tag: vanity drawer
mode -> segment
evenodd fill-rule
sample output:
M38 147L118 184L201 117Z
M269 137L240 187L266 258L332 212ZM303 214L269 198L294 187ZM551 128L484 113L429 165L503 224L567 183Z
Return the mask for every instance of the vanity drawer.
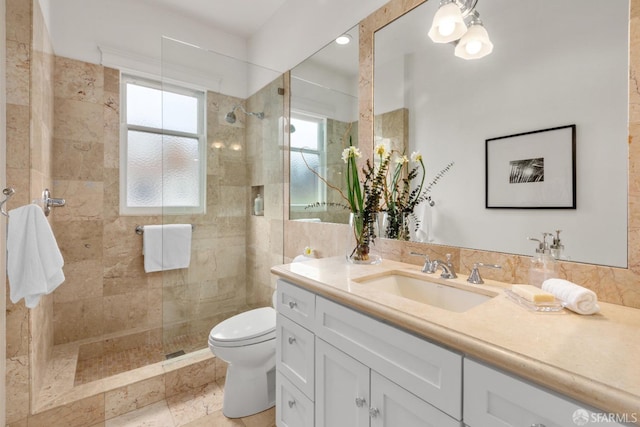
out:
M313 329L315 310L315 294L301 288L281 279L277 279L277 302L276 307L277 311L297 323L308 329Z
M276 374L276 425L279 427L313 427L314 423L314 403L309 399L279 372Z
M316 335L394 382L458 420L462 420L462 355L451 351L358 312L320 297L316 297Z
M464 422L470 426L493 426L498 427L527 426L562 427L577 425L584 425L578 417L584 416L587 425L623 426L610 420L603 423L598 423L598 411L594 409L505 373L470 359L466 358L464 362Z
M276 331L276 366L278 371L285 376L303 392L307 396L312 399L314 398L314 374L315 340L312 333L281 314L277 314Z

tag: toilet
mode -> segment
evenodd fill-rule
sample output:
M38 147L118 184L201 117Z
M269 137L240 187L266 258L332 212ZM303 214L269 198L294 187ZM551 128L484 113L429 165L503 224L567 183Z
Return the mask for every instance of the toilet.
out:
M216 325L211 331L208 339L209 347L215 356L228 363L226 378L224 389L223 414L229 418L236 418L248 416L271 408L275 403L275 395L276 311L271 307L263 307L238 314Z

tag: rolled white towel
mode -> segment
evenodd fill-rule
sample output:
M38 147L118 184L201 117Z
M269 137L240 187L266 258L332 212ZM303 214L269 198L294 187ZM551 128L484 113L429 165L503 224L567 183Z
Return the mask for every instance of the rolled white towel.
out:
M577 313L587 315L596 313L601 309L597 303L597 295L592 291L567 280L554 278L545 280L542 285L542 289L547 292L551 293L557 298L565 302L567 308Z

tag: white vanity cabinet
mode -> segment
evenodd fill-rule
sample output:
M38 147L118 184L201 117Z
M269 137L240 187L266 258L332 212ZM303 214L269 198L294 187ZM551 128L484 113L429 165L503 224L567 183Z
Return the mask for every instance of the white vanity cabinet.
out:
M316 338L316 427L460 427L460 423L388 379L319 338Z
M604 414L594 409L527 382L523 380L471 359L465 357L464 366L464 422L470 427L517 427L524 426L547 427L560 427L589 425L615 426L632 425L618 423L610 418L610 414Z

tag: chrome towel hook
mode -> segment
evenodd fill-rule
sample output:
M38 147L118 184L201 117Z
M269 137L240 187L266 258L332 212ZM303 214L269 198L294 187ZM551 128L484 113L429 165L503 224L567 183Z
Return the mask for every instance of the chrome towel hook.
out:
M15 191L12 187L8 187L4 189L3 190L3 195L6 195L5 199L0 202L0 213L5 216L7 217L9 216L7 211L5 205L10 198L14 195Z
M57 198L51 198L50 190L46 188L43 192L43 199L44 205L43 209L45 214L45 216L49 216L52 207L63 207L66 203L65 199Z

